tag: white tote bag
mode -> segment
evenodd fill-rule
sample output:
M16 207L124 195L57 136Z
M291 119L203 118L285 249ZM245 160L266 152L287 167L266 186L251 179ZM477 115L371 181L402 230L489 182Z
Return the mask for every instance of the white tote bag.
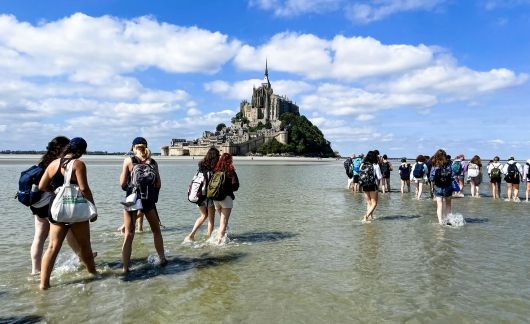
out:
M65 172L64 179L65 177L64 184L55 191L56 195L52 203L51 210L52 219L57 222L64 223L73 223L87 221L98 215L97 214L96 206L82 195L77 185L70 184L73 165L75 160L68 162Z

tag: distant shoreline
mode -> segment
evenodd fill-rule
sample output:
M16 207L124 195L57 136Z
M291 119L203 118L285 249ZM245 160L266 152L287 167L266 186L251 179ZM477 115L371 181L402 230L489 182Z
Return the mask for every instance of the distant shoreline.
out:
M238 163L247 164L305 164L319 164L342 163L343 159L329 158L301 157L282 157L260 156L234 156L234 161L237 166ZM41 158L42 154L0 154L0 165L18 164L28 165L35 164ZM127 155L84 155L81 159L85 161L89 164L105 164L109 163L114 164L121 163L126 156ZM199 156L154 156L153 158L161 164L172 162L183 163L187 163L191 161L198 161L203 158Z

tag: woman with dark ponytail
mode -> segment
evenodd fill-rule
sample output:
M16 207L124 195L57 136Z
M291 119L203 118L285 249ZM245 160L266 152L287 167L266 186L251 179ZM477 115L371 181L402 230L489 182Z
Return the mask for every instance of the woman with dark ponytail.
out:
M41 264L44 244L49 234L50 228L50 224L48 220L48 212L53 196L52 192L43 192L39 201L33 204L30 208L34 216L35 231L33 241L31 247L31 251L32 269L31 274L36 275L40 273L41 269ZM45 170L49 164L59 157L64 149L68 144L70 140L66 137L62 136L57 136L48 143L46 152L42 157L39 165ZM68 242L76 254L79 254L79 248L75 239L70 234L66 236Z
M55 222L49 215L48 219L51 223L50 228L50 240L47 250L42 259L42 269L40 279L40 289L48 289L50 286L50 277L58 254L61 248L63 242L68 233L71 233L79 245L79 256L90 274L96 274L94 259L94 255L92 251L90 239L90 229L88 221L72 223L67 223ZM64 185L66 169L69 163L73 163L71 177L71 183L76 184L79 188L80 192L86 200L94 203L93 196L88 183L85 163L79 159L82 155L86 153L87 143L83 138L76 137L71 139L60 156L52 162L47 167L39 184L39 190L53 192L59 187ZM90 220L95 221L97 216Z

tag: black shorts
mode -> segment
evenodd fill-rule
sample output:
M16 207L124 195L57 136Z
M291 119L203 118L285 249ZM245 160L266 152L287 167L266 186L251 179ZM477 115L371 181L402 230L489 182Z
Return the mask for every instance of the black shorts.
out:
M367 185L369 186L363 186L362 189L364 192L371 192L378 191L378 186L376 185Z
M491 179L490 177L490 183L495 183L500 184L501 182L501 178L495 179Z
M43 207L37 208L30 206L30 209L34 215L38 216L40 218L48 218L49 214L50 204L47 205Z
M354 175L353 178L354 179L353 182L355 183L359 183L359 175Z

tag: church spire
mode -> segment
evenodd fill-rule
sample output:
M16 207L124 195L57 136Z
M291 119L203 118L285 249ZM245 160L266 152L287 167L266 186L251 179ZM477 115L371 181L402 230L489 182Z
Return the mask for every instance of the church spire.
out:
M264 82L265 80L270 87L270 83L268 73L268 63L266 58L265 72L264 75L265 76L264 80Z

